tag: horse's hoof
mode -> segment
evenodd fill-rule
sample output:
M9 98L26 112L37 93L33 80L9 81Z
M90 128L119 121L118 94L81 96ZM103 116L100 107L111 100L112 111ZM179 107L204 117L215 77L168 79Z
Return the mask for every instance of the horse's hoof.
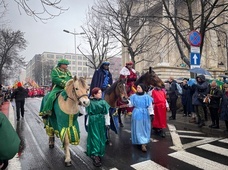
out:
M70 160L69 162L65 162L65 166L68 167L72 166L72 164Z
M54 148L54 144L50 144L49 147L49 148L53 149L51 148Z

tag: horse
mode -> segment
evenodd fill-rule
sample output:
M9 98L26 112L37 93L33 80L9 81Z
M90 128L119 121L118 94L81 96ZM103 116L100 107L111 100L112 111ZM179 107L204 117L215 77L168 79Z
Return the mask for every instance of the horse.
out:
M72 165L71 160L70 152L69 148L69 144L78 145L80 141L80 136L78 123L77 119L79 111L79 105L85 107L87 107L90 103L90 101L88 97L88 92L89 88L86 82L86 78L81 77L79 78L75 77L67 82L66 85L65 89L59 94L53 105L53 110L51 116L48 116L45 125L47 135L48 133L49 139L49 148L54 148L54 136L60 137L62 143L64 148L65 154L65 166L67 166L68 167ZM46 101L47 95L43 97L42 103Z
M117 135L118 127L118 117L116 109L117 107L117 101L118 99L125 103L127 103L128 96L126 90L126 79L121 79L121 78L119 79L109 87L106 89L104 98L106 102L110 105L109 113L110 117L110 129L114 131ZM108 142L111 146L112 145L109 141L110 139L109 130L107 130L107 136Z
M164 88L165 86L164 82L162 81L152 69L152 67L149 67L149 71L148 71L136 80L137 81L133 84L137 87L138 84L142 83L146 85L147 86L147 90L149 90L149 88L152 84L153 87L157 86L156 87Z

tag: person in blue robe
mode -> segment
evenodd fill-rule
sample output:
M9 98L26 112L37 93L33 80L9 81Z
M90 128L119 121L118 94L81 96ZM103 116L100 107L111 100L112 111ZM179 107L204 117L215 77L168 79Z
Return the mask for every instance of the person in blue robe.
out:
M141 145L141 148L143 152L146 152L147 150L146 145L150 142L151 126L151 119L150 117L154 114L152 105L153 99L151 96L146 93L145 94L146 88L147 87L143 84L139 84L137 87L137 93L130 96L129 106L133 106L134 108L132 113L131 124L131 136L132 144L139 145Z

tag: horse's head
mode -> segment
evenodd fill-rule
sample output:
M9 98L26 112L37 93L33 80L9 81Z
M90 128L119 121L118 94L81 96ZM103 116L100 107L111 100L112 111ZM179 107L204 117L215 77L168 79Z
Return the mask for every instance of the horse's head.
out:
M115 107L116 105L116 103L117 101L119 97L122 101L127 103L127 98L128 98L126 90L126 79L120 79L118 80L109 87L105 92L105 99L109 104L111 107Z
M152 69L151 67L150 67L148 72L147 72L140 77L135 83L136 86L141 83L143 83L148 86L150 86L150 85L158 87L163 88L165 87L164 83Z
M86 78L85 78L82 77L78 78L75 76L72 81L73 81L72 84L73 82L72 94L74 97L79 103L79 105L81 105L85 107L87 107L90 103L90 101L88 97L88 92L89 88L86 82Z
M115 90L115 94L116 94L120 97L123 102L127 102L128 96L126 90L126 79L121 79L121 78L115 83L117 83L116 86Z

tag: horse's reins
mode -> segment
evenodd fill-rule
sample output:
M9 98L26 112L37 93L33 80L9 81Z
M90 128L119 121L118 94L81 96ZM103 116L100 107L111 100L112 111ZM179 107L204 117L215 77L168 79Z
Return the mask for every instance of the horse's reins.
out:
M74 87L73 86L72 93L75 93L76 97L79 102L79 105L81 105L80 98L85 97L83 96L88 96L88 94L84 94L80 96L78 96ZM76 100L68 96L68 98L72 100L73 101L74 101Z

